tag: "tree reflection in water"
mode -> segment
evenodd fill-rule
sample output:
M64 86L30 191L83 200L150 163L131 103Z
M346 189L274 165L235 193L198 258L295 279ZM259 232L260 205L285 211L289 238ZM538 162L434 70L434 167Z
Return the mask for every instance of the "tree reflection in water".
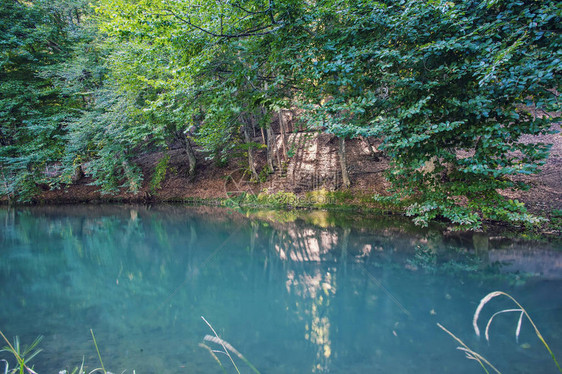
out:
M3 252L0 261L0 297L4 303L0 311L0 324L7 335L32 338L45 334L43 360L36 367L46 373L62 369L84 354L93 353L87 332L93 327L108 358L116 369L140 369L144 372L185 372L185 367L202 368L201 372L214 373L213 361L199 351L198 344L207 331L200 321L201 314L209 318L222 335L264 372L275 374L311 372L319 373L410 372L422 367L424 372L463 372L448 338L436 331L435 322L459 327L458 334L470 334L471 300L478 300L489 291L487 284L514 286L517 298L527 305L549 304L543 316L553 331L561 331L560 321L554 318L562 300L550 296L554 288L560 289L560 251L533 243L535 253L544 253L544 266L551 266L548 284L537 281L525 283L522 276L504 278L497 267L487 266L496 258L509 258L514 266L524 266L525 244L482 236L445 236L438 230L422 230L408 224L377 217L359 219L356 215L321 212L274 212L242 213L213 208L116 206L102 207L44 207L29 209L0 209L0 243ZM451 347L451 358L439 354ZM533 347L526 350L527 357L534 357ZM544 354L538 349L535 364ZM554 339L553 348L562 343Z

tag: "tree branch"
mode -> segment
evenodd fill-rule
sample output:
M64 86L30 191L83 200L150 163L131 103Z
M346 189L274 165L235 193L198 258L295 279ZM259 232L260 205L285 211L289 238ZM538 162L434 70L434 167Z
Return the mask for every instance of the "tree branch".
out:
M269 25L262 26L252 29L247 30L239 33L233 34L224 34L221 30L221 33L217 33L201 27L191 22L191 21L188 15L180 15L170 9L165 9L162 11L168 12L172 16L190 27L217 38L239 38L257 36L261 36L265 35L270 34L280 29L284 25L280 25L271 30L261 31L275 26L273 24Z
M268 10L272 24L277 24L277 21L275 21L273 12L274 2L273 0L269 0L269 6Z

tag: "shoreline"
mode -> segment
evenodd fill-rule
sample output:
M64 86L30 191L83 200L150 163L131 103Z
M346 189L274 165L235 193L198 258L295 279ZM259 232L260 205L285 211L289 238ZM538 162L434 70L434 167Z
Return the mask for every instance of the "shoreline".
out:
M29 207L102 206L158 206L175 205L201 207L215 207L247 212L255 211L302 212L325 211L329 213L348 212L369 215L377 215L404 219L413 224L410 218L406 215L401 207L371 203L357 202L331 200L332 204L299 204L281 203L270 200L249 202L243 198L222 198L218 197L204 198L198 197L164 198L140 196L113 196L94 198L95 199L85 197L69 199L37 199L24 203L16 203L10 202L5 199L0 200L0 207L24 208ZM536 226L515 225L506 222L483 220L481 229L460 229L443 220L436 220L431 223L432 226L440 226L443 232L486 233L492 235L505 235L518 238L551 242L562 241L562 217L550 215L544 215L548 221ZM306 197L302 195L300 201L306 201Z

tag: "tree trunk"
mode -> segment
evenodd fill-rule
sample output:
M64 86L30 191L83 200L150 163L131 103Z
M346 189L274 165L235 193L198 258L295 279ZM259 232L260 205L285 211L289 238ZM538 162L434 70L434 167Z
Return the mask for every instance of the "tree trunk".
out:
M351 184L350 181L347 169L346 153L345 148L345 138L340 136L339 140L338 155L339 157L342 176L342 180L344 188L349 188Z
M286 133L285 122L284 122L282 110L279 110L279 124L281 137L281 141L284 161L288 161L288 154L286 144Z
M265 134L263 127L260 127L260 131L262 139L263 144L267 147L267 142Z
M280 170L282 169L282 166L278 148L277 149L277 145L276 136L271 126L269 126L266 131L267 135L268 143L268 156L269 154L268 165L271 161L271 170L274 171L274 161L277 160L277 169Z
M194 132L188 132L187 134L182 131L175 131L175 138L180 141L181 144L185 151L188 158L188 175L191 179L195 176L196 170L196 158L195 153L190 141L190 135Z
M195 176L196 168L196 158L195 153L191 144L189 137L185 137L185 150L188 158L189 166L188 172L188 176L192 178Z
M252 141L251 142L250 133L250 127L253 127L253 122L251 118L252 117L249 117L246 122L246 123L243 127L244 136L246 144L248 144L248 161L249 169L251 173L253 179L257 181L258 179L258 174L255 168L253 151L253 147L250 145Z
M268 126L266 130L266 141L267 141L266 145L267 153L266 151L267 157L267 163L269 170L270 168L270 172L274 172L274 160L275 154L274 135L271 126Z

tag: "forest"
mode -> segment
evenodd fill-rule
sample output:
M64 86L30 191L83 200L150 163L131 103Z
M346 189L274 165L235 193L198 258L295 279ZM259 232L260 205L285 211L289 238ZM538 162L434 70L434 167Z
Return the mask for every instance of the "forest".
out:
M529 224L539 221L520 202L503 197L500 191L530 188L516 176L536 174L549 156L550 144L521 142L523 136L553 134L553 125L560 122L562 38L562 3L554 0L378 1L370 0L90 0L3 0L0 4L0 191L5 201L27 202L40 192L40 186L63 189L85 173L106 194L125 189L135 192L147 181L135 160L142 154L165 151L179 143L187 155L189 176L197 177L196 149L219 167L238 157L247 160L248 171L256 179L277 169L272 152L272 118L285 109L298 113L297 128L337 136L340 153L345 154L346 141L357 138L378 140L378 150L390 161L385 177L391 185L387 195L372 196L375 200L397 204L419 225L440 217L462 227L478 228L485 219ZM267 162L262 171L254 169L252 155L257 149L266 150ZM158 164L153 179L166 172L168 159L164 157ZM350 184L346 176L347 165L342 161L343 188Z

